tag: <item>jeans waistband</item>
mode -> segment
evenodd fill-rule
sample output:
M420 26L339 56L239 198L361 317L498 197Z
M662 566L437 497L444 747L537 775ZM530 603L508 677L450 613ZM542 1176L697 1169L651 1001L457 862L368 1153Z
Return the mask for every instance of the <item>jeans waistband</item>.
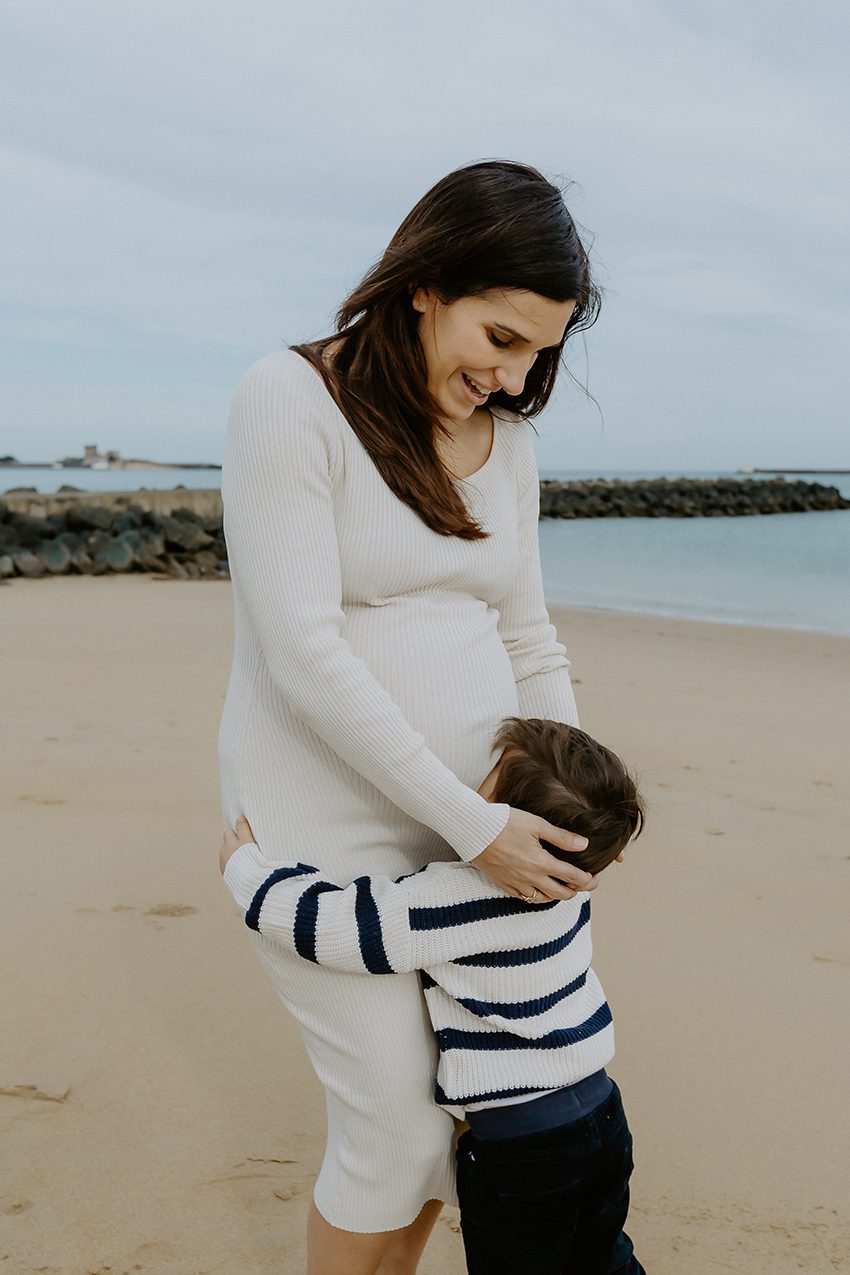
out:
M614 1084L603 1068L591 1075L573 1084L521 1103L488 1107L465 1113L468 1125L475 1137L484 1140L493 1140L520 1137L569 1124L587 1115L608 1097Z

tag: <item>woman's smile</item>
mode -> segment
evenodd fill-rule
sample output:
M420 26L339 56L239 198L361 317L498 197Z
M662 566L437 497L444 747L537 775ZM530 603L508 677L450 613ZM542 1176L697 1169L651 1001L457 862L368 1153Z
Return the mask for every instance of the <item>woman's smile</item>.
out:
M466 372L461 372L461 379L467 395L474 406L480 406L484 404L492 391L484 389L479 382L474 379Z

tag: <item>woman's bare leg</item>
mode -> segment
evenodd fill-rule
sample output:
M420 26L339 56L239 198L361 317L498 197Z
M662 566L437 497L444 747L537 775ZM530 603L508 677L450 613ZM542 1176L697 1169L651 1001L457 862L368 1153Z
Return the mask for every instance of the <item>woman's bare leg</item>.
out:
M421 1255L442 1208L442 1201L433 1200L426 1203L415 1221L406 1227L389 1233L390 1241L376 1275L415 1275Z
M358 1233L341 1230L330 1225L312 1203L308 1222L308 1250L307 1275L414 1275L425 1244L442 1206L439 1201L428 1201L415 1221L405 1228L386 1232Z

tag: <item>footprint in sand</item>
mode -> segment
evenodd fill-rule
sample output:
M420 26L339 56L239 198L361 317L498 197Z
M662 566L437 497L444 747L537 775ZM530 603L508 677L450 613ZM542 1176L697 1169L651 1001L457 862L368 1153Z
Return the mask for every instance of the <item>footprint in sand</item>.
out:
M136 1259L143 1259L169 1263L177 1260L183 1255L183 1251L176 1245L162 1241L150 1241L141 1243L130 1256ZM133 1270L142 1270L144 1265L137 1264L132 1267Z
M714 828L709 828L705 830L706 835L712 836L714 837L726 835L725 830Z
M70 1087L65 1088L64 1091L56 1090L49 1092L31 1083L25 1083L6 1086L0 1086L0 1096L17 1098L32 1101L62 1103L66 1102L70 1091Z
M196 913L198 909L191 905L162 903L147 910L144 915L148 917L180 917Z
M20 1201L16 1201L0 1205L0 1213L7 1216L14 1216L27 1211L33 1207L33 1202L29 1200L24 1200Z
M117 913L138 912L140 909L127 905L114 905L109 910L89 907L74 908L74 914L81 916L99 916L103 917Z
M850 966L850 958L825 954L812 953L811 955L813 960L819 963L825 963L836 964L844 966Z
M154 922L160 918L171 918L187 916L197 912L198 908L193 905L183 904L162 903L143 911L144 918L151 918ZM139 913L141 908L121 904L112 906L109 910L85 907L74 909L75 915L86 916L108 916L113 914L132 913ZM163 928L161 925L154 928Z
M234 1164L234 1171L202 1182L202 1186L225 1186L230 1197L238 1196L241 1206L247 1213L262 1214L272 1207L272 1198L285 1203L299 1195L306 1188L307 1180L297 1160L273 1158L250 1157ZM248 1168L253 1165L271 1167L267 1170ZM287 1173L295 1175L295 1180L286 1180Z
M18 800L38 804L52 806L68 804L65 800L57 798L40 796L32 794L23 794L18 796Z

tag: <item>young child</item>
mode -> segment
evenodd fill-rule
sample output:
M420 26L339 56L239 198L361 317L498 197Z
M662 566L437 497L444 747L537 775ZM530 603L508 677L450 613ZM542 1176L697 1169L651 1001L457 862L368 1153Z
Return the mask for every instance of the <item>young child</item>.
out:
M604 1070L614 1051L612 1017L592 968L589 895L534 904L505 894L469 863L440 861L397 881L372 875L340 888L308 864L265 859L242 819L237 833L226 831L221 857L224 879L252 929L315 962L358 973L388 974L419 970L439 1052L435 1100L469 1123L456 1149L461 1222L469 1275L642 1275L624 1227L628 1208L632 1142L617 1087ZM643 826L643 806L633 780L618 757L579 729L548 721L507 719L494 742L501 758L478 790L488 799L520 808L588 838L588 848L573 857L548 845L549 851L595 874L616 858Z

